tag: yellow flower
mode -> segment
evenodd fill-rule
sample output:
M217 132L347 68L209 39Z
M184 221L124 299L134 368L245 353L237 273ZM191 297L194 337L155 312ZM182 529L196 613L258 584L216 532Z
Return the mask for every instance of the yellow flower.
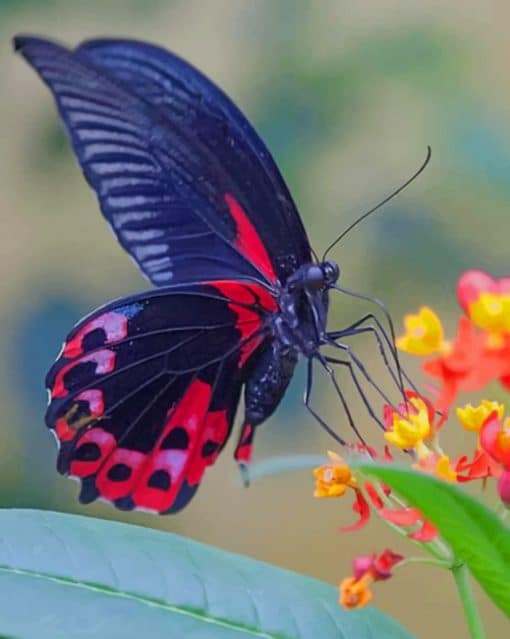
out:
M356 488L356 481L352 474L350 469L340 456L333 452L328 451L331 462L316 468L313 472L316 480L314 496L319 498L326 497L338 497L344 495L348 487L352 488Z
M510 332L510 294L502 294L482 292L475 302L471 303L468 308L469 315L474 324L493 333L503 333Z
M415 355L428 355L437 352L443 352L448 348L448 344L443 339L443 328L440 320L433 310L425 306L421 308L417 314L409 314L404 317L405 334L396 340L397 348L405 352Z
M416 397L409 400L411 407L415 412L409 412L403 416L396 412L393 413L393 418L391 428L384 435L385 439L395 446L401 449L406 449L419 447L431 434L431 428L427 406L421 399Z
M470 404L465 405L463 408L459 407L456 410L457 416L463 428L468 431L479 432L483 424L491 412L497 411L498 417L500 420L503 416L504 410L504 405L494 401L483 400L480 405L474 407Z

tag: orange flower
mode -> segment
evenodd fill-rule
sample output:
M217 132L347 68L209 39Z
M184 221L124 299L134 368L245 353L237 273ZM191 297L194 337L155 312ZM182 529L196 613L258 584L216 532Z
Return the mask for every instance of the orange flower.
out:
M314 496L319 498L330 497L339 497L344 495L349 487L355 494L355 501L353 505L353 511L359 515L358 519L354 524L340 528L340 532L351 532L362 528L368 521L370 517L370 507L352 474L351 470L341 457L332 451L327 451L331 462L316 468L313 472L316 480ZM367 449L363 446L359 447L353 445L350 449L352 453L365 453ZM375 490L370 486L372 492L368 494L376 495ZM371 451L371 455L375 457L375 451ZM383 505L378 503L379 507Z
M354 577L343 578L339 586L340 593L339 602L343 607L349 610L355 608L360 608L366 606L372 600L373 595L369 588L373 580L371 579L370 575L366 575L365 577L359 580Z
M348 488L356 489L356 481L351 472L350 468L344 462L340 456L333 452L328 451L331 462L323 465L313 470L316 481L314 496L319 498L343 496Z

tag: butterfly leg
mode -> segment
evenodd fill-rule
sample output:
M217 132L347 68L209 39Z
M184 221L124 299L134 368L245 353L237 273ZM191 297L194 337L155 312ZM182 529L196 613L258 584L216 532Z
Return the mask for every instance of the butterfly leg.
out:
M383 429L385 428L384 424L376 414L359 381L353 369L352 362L327 356L324 358L328 364L343 366L347 368L355 386L371 418Z
M383 302L377 298L355 292L341 287L337 284L332 287L339 292L351 297L372 303L379 307L385 318L389 329L389 337L382 325L372 312L362 319L371 318L379 329L389 347L391 353L397 369L398 382L398 386L402 395L406 402L403 380L405 376L408 383L410 382L409 378L404 375L401 367L397 350L395 345L396 339L394 324L391 315ZM362 322L358 320L357 325L360 325ZM415 389L411 382L411 387ZM353 328L357 327L354 324Z
M363 376L368 384L372 387L386 404L393 406L392 402L387 395L373 379L360 359L349 345L336 341L329 341L328 344L333 347L342 351L348 356L350 362L353 363ZM363 331L363 329L359 329L357 330ZM353 334L358 334L357 332ZM356 384L357 388L358 384Z
M347 443L341 438L320 416L313 408L310 403L313 384L313 358L309 358L307 364L307 375L306 384L303 402L307 410L325 431L338 443L343 446Z
M403 392L403 386L400 379L400 375L404 378L407 383L411 383L405 372L401 368L395 346L391 342L390 338L378 318L373 313L369 313L364 316L349 326L342 330L337 331L327 334L330 339L339 339L350 335L369 334L373 335L377 343L379 352L396 386ZM390 355L397 370L396 374L389 360L387 349L389 349ZM369 322L373 322L373 324L367 324Z
M368 446L356 425L353 417L343 393L338 383L334 369L329 365L325 357L321 353L317 354L317 358L330 378L340 400L350 426L355 433L361 443L366 446Z
M372 314L368 314L352 325L340 331L328 333L327 337L336 342L337 339L358 335L373 335L377 343L379 353L383 360L385 366L391 376L405 402L405 395L403 382L405 381L407 385L415 391L418 392L417 388L409 376L401 366L395 350L391 345L390 339L378 320ZM392 357L397 369L396 375L388 358L387 348L389 348ZM362 326L371 320L375 322L375 326L371 324Z

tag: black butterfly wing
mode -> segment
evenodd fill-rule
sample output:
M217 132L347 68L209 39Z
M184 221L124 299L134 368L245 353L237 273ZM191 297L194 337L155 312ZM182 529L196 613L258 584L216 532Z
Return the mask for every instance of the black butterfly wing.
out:
M161 285L177 282L244 277L275 282L284 280L301 264L310 260L310 248L301 221L287 189L268 151L244 117L226 96L199 72L177 57L155 46L133 41L98 40L87 42L73 51L52 42L33 37L17 37L14 45L38 72L52 91L84 174L97 193L102 210L121 242L153 283Z
M211 284L167 287L112 303L96 311L77 325L69 335L59 357L48 374L46 382L51 398L46 417L47 426L55 432L60 445L57 467L60 472L80 479L82 483L80 498L83 503L102 497L123 509L139 508L159 513L175 512L185 506L197 489L206 468L214 462L230 434L248 361L265 339L268 329L266 317L276 309L274 298L258 284L219 281Z

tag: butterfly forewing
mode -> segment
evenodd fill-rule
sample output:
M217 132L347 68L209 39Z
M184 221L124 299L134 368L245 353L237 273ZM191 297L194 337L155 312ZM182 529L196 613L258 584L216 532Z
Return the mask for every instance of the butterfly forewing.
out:
M172 54L147 44L125 41L90 41L73 52L46 40L20 37L16 41L18 48L39 73L53 93L82 169L98 196L102 210L125 248L155 285L243 276L274 282L285 279L297 266L310 259L309 245L296 209L273 161L254 131L230 100L200 73Z

